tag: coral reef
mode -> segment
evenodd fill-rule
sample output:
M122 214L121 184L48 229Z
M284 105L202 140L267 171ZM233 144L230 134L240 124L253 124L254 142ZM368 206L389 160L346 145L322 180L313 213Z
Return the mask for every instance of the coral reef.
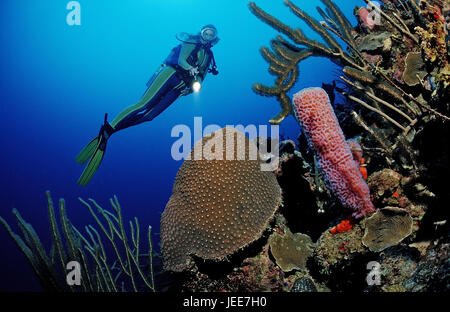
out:
M307 287L311 291L328 291L327 287L322 283L318 282L309 274L306 266L302 268L295 268L288 272L284 272L277 264L271 251L270 241L272 236L278 237L284 235L286 229L287 231L286 220L278 210L269 229L257 243L250 246L239 251L230 258L230 262L193 262L191 269L180 274L184 274L181 280L180 290L189 291L219 291L223 292L250 291L254 292L269 291L275 292L298 291ZM310 254L315 245L310 243L305 251Z
M113 256L107 252L100 233L91 225L85 227L87 235L83 235L67 218L64 199L60 199L59 204L60 217L63 234L61 234L55 214L54 205L48 190L47 195L49 219L52 237L52 248L50 253L46 252L37 234L31 225L24 220L16 209L12 210L16 217L22 236L15 233L4 219L0 217L0 222L26 257L44 290L48 291L91 292L123 292L128 290L137 291L155 291L155 286L153 268L153 251L151 239L151 229L149 225L147 234L148 244L148 254L142 254L140 247L140 227L136 217L133 224L130 220L131 240L129 244L122 217L122 211L116 196L110 201L115 213L104 210L94 200L90 199L91 204L79 199L87 207L114 251ZM77 261L81 267L81 285L70 285L66 282L67 264L72 261ZM97 210L98 214L106 220L108 226L105 226L93 209L91 203ZM119 245L115 240L119 239Z
M432 245L429 247L425 256L418 263L414 271L404 283L405 290L410 291L434 291L432 292L441 291L450 292L450 244L447 239L434 246Z
M310 237L301 233L297 233L293 234L288 228L283 235L276 233L270 236L269 241L270 250L275 259L277 264L284 272L288 272L294 269L300 270L305 268L307 259L312 255L313 248L311 248L313 244Z
M417 266L420 259L419 253L417 249L404 246L395 246L387 249L379 254L379 257L377 261L380 265L380 285L372 285L367 287L366 291L376 292L374 291L383 292L403 292L407 291L405 285L406 282L413 273Z
M427 202L434 199L435 195L429 191L420 183L415 183L409 179L390 169L384 169L374 173L368 178L368 184L371 191L373 201L377 206L382 207L392 206L404 209L412 217L413 223L412 230L413 232L412 237L417 232L427 209L428 204L420 202L425 200ZM412 193L407 195L407 192Z
M322 171L328 186L344 205L354 211L354 216L358 218L371 213L375 210L370 198L369 188L363 179L358 168L355 164L352 153L346 141L330 103L327 93L322 88L309 88L296 93L293 98L293 107L294 115L301 125L316 156L318 165Z
M437 232L430 231L430 226L445 224L446 216L437 209L448 202L443 185L433 180L433 173L445 177L448 172L448 157L438 155L444 148L428 143L433 136L443 137L439 130L448 131L449 109L444 100L448 95L447 48L440 44L444 11L441 2L384 1L379 7L354 9L359 22L354 28L331 0L323 0L326 9L317 8L324 22L317 21L290 1L284 3L321 38L322 42L308 38L302 30L290 27L261 9L253 2L249 4L251 12L282 34L271 41L271 49L261 47L261 54L269 64L269 73L276 77L273 87L255 83L253 90L263 96L275 97L281 105L281 112L269 120L276 125L292 113L303 127L298 146L291 139L279 143L280 162L274 173L283 191L283 203L270 223L265 223L265 231L259 239L227 256L228 262L213 262L194 260L187 265L181 289L192 291L334 291L357 290L392 292L446 289L448 282L437 283L437 273L448 277L448 258L445 246ZM325 56L342 67L341 81L323 85L328 95L321 89L307 89L293 96L293 100L288 96L299 76L299 63L311 56ZM367 285L367 263L377 261L380 265L381 285ZM341 181L334 169L339 167L344 179L355 178L355 185L363 186L362 192L352 192L351 184L333 185L333 180ZM302 232L311 238L308 250L297 248L296 235ZM342 209L335 209L340 202L354 210L356 216L366 216L360 223ZM345 96L345 105L336 105L335 91ZM355 200L349 200L336 189L351 193ZM421 241L429 234L438 244ZM344 134L356 138L345 142ZM347 48L340 46L337 37L346 44ZM374 210L374 205L382 209L369 216ZM378 14L379 20L372 20L373 14ZM329 189L334 193L339 201L329 193ZM333 108L339 117L340 127Z
M317 292L317 289L311 279L304 277L303 277L296 280L290 291L293 292Z
M449 91L450 77L449 46L450 4L441 0L399 1L383 0L379 7L365 0L369 7L356 7L354 13L358 22L354 27L332 0L322 0L325 8L316 8L323 21L317 20L290 1L286 0L285 5L318 36L318 41L307 37L302 29L290 27L252 3L248 4L252 13L281 34L260 50L263 57L269 64L269 73L275 76L273 87L255 83L252 88L257 94L276 98L282 110L268 122L278 124L291 113L303 127L297 142L286 140L279 143L279 166L272 172L260 171L270 153L260 154L257 146L242 133L231 128L223 128L199 140L178 172L171 196L161 217L161 244L164 267L176 281L168 289L186 291L263 291L282 292L346 291L389 292L420 291L450 291L450 275L448 205L450 195L448 191L450 118ZM88 208L101 230L88 226L84 235L74 227L66 216L64 201L60 201L60 226L56 220L52 199L47 192L49 217L53 243L51 251L47 253L32 226L24 221L17 210L13 210L22 236L17 235L1 217L0 222L24 254L45 289L53 291L155 291L150 226L148 230L149 253L141 254L139 221L130 222L131 238L126 233L117 197L111 200L114 212L105 211L94 201L80 201ZM341 67L340 80L322 84L323 88L307 88L289 97L300 75L299 63L312 56L325 57ZM82 286L68 286L64 279L65 265L71 259L83 265ZM380 283L372 285L367 281L369 264L374 261L378 263ZM110 244L108 249L102 241L104 235ZM342 205L353 210L353 216L347 209L337 209Z
M283 191L283 204L277 212L260 239L230 256L224 262L208 261L191 261L180 279L179 290L192 291L282 291L302 292L313 291L364 291L377 292L408 291L409 284L420 283L413 289L424 289L433 283L435 288L442 287L446 283L438 284L427 279L431 266L423 264L424 269L423 273L414 273L422 260L420 253L427 254L426 248L431 244L413 244L413 234L380 252L374 252L363 244L363 238L367 229L368 218L359 223L352 220L340 210L330 208L330 200L325 201L325 213L320 213L317 206L315 189L308 186L315 185L306 161L296 149L296 145L291 140L280 142L280 168L274 172ZM415 211L423 216L421 205L408 197L415 197L425 190L393 171L385 170L370 174L371 190L378 195L377 199L381 207L391 204L403 208L404 215L415 220L411 230L417 231ZM289 239L290 248L279 248L278 253L299 259L306 265L284 268L285 262L274 251L273 246L275 241L294 237L294 232L307 233L316 243L307 245L309 250L300 253L292 247L294 240ZM377 261L380 265L381 285L369 286L366 281L368 272L366 266L371 261ZM441 251L441 258L435 271L444 270ZM390 224L392 220L388 220L386 224ZM413 276L418 277L411 282ZM287 262L301 262L295 260ZM277 247L283 247L277 243Z
M329 275L331 276L348 268L355 259L367 253L367 249L362 244L362 239L364 231L362 227L357 223L350 231L336 234L332 234L329 230L324 232L319 239L314 254L314 260L317 265L317 270L322 275Z
M339 215L345 210L343 209L332 209L328 210L328 206L332 203L331 196L319 171L312 161L310 164L296 148L294 141L281 141L279 153L279 167L275 172L279 183L283 191L283 205L280 209L287 220L287 225L292 232L300 232L306 234L315 240L320 236L324 228L328 227L329 217ZM323 212L327 209L327 215ZM313 156L304 154L306 156Z
M256 227L257 234L243 244L229 249L231 253L221 254L212 246L207 256L181 245L183 254L178 263L183 270L179 287L188 291L366 291L375 292L448 290L448 214L445 210L450 199L445 182L450 174L446 139L449 133L448 47L441 44L448 10L442 1L384 1L379 7L355 8L358 24L353 27L333 0L322 0L325 9L317 8L323 22L318 21L288 0L284 4L319 36L319 41L308 38L303 30L290 27L251 2L248 8L262 21L281 33L269 43L272 48L262 47L261 54L269 64L269 73L275 76L273 87L255 83L252 88L257 94L276 98L281 108L280 113L270 119L270 123L279 124L291 113L303 127L297 142L286 140L279 143L279 166L272 172L283 192L283 201L279 209L266 207L269 218ZM325 57L342 67L340 80L322 84L323 89L307 89L293 96L292 101L289 95L299 76L299 63L311 56ZM368 284L368 266L373 260L379 263L381 285ZM295 248L296 242L292 233L301 233L311 238L308 250ZM184 230L178 223L173 223L166 231ZM357 220L345 209L338 209L342 204L354 210ZM199 187L186 188L183 194L193 194ZM188 210L185 220L192 220L193 210ZM253 228L252 220L246 220L246 229ZM205 239L205 247L217 242ZM352 140L345 142L344 132ZM439 274L445 277L441 283L438 278ZM371 216L375 206L380 209ZM211 213L208 220L216 220Z
M408 212L404 209L392 207L386 207L379 210L370 217L365 220L365 234L361 242L372 251L378 252L397 244L412 233L413 221Z
M450 172L448 157L448 143L443 138L450 134L449 78L448 21L450 17L448 1L383 1L378 7L366 0L367 7L358 7L353 10L358 22L354 27L332 0L321 0L326 9L316 8L323 21L317 20L288 0L284 4L319 36L320 40L309 39L302 29L289 26L251 2L248 7L256 17L280 33L270 44L272 49L261 47L261 54L269 64L269 73L275 76L275 84L270 87L255 82L253 89L257 94L276 98L283 109L280 114L270 119L270 123L279 123L291 113L296 117L302 127L298 149L280 152L280 167L275 171L283 191L284 205L280 211L286 218L286 223L293 232L307 233L314 240L319 236L312 260L306 268L315 284L322 281L330 290L365 289L369 291L418 291L426 289L445 289L448 283L435 283L434 277L438 271L445 276L448 266L439 247L425 251L429 243L421 243L424 238L442 241L442 231L448 228L446 207L450 197L444 186ZM358 184L367 180L369 191L363 191L365 200L382 209L359 223L335 209L336 199L327 192L323 181L345 206L345 201L331 184L320 155L328 153L340 134L339 146L346 146L345 156L329 157L336 160L336 164L348 163L352 176L359 176ZM297 94L290 99L288 95L299 76L299 63L311 56L322 56L339 65L343 71L338 80L323 85L331 101L322 89L321 95L310 95L318 105L316 111L305 106L298 107L300 96L304 97L308 92ZM382 286L369 288L364 280L366 263L375 259L382 265ZM337 121L332 109L332 104L343 130L326 125L312 129L318 133L318 139L312 138L310 123L323 119ZM427 262L417 256L420 252L430 254L432 259ZM344 142L343 133L358 140ZM290 184L296 182L299 186L296 193ZM430 270L432 260L439 268ZM323 117L325 111L331 112L328 119ZM291 212L302 208L305 212ZM343 98L345 103L334 103ZM339 39L347 45L341 47ZM321 106L320 99L328 105ZM278 218L274 227L280 226ZM289 149L296 146L289 143ZM316 142L328 142L322 145Z
M384 169L374 173L369 177L367 181L373 197L374 202L381 204L384 203L382 199L391 197L397 190L403 177L395 171L391 169Z
M420 12L428 22L425 29L419 26L415 27L415 30L418 34L421 40L420 44L425 56L425 60L432 63L437 62L444 67L448 64L445 17L443 14L443 7L436 1L429 3L422 1L420 7Z
M161 222L161 244L164 269L179 272L187 268L186 262L188 255L194 255L204 259L221 260L259 238L272 218L281 201L281 190L272 172L261 171L259 153L253 160L251 154L252 144L244 134L230 127L226 127L217 131L197 142L191 152L191 160L186 160L180 168L175 181L172 195L162 215ZM211 158L209 153L219 153L219 157ZM235 156L231 160L226 156L231 154ZM241 151L244 157L236 158ZM195 154L202 152L203 156L199 157Z
M366 36L361 39L358 43L358 48L360 51L369 52L375 51L382 48L383 50L387 50L388 46L387 44L387 40L390 40L391 36L392 35L388 32L382 32L378 33L373 33Z
M292 12L301 19L322 38L323 42L308 38L301 29L292 28L260 8L253 1L248 5L253 14L288 38L288 40L278 35L271 43L274 52L270 52L266 47L261 48L261 53L270 66L268 71L277 77L273 88L257 83L252 87L256 93L266 96L276 96L282 107L282 113L269 121L278 124L292 111L288 107L289 100L287 93L293 87L298 76L298 63L310 56L325 56L342 67L343 74L340 78L346 84L345 88L338 87L334 88L349 100L362 106L350 112L354 123L364 129L373 141L370 145L384 155L384 161L389 165L395 164L406 170L418 171L425 168L418 163L418 153L412 147L412 142L420 140L417 136L423 128L437 120L448 121L449 107L444 107L440 104L448 96L449 88L448 50L445 41L445 19L443 15L443 3L439 1L421 2L420 8L412 2L407 5L386 1L379 7L366 0L368 8L361 7L354 10L360 23L354 28L332 0L323 0L326 9L317 8L324 21L320 22L289 1L284 1ZM335 36L348 45L347 51L337 43ZM284 56L301 53L302 57L294 58ZM412 89L408 86L419 84L421 88ZM423 58L422 62L416 57L421 51ZM405 61L412 64L405 69ZM380 127L390 130L382 133ZM377 21L373 20L374 15L378 16ZM398 85L395 81L405 85Z
M270 64L269 71L270 74L277 76L274 86L270 87L257 83L253 87L254 91L262 96L276 97L280 103L282 110L278 115L269 120L272 123L277 124L283 121L283 119L291 113L290 102L287 92L294 86L299 74L298 63L311 56L326 56L333 60L342 64L349 65L362 69L352 56L345 52L333 37L323 28L321 24L291 2L287 0L285 3L292 11L296 15L303 20L315 31L322 37L326 44L320 42L309 38L298 28L294 29L283 23L279 20L264 11L253 2L249 3L250 11L264 22L268 24L287 36L295 43L304 47L298 47L288 42L280 36L270 42L275 54L265 47L261 48L261 53L265 60ZM333 24L347 41L354 43L350 23L345 17L337 6L331 0L322 0L327 6L326 12L320 11L323 16L329 21L333 21Z
M235 267L218 275L217 272L220 271L220 267L214 266L214 273L195 266L184 275L182 282L181 290L192 291L248 292L254 292L269 291L273 292L288 291L292 286L297 278L302 275L298 272L292 275L288 276L270 259L269 246L266 244L258 254L244 259Z
M406 55L405 61L405 69L402 76L403 81L409 86L413 86L418 84L422 82L427 73L425 70L425 66L420 52L411 52Z
M419 250L414 247L400 246L389 248L379 254L378 262L380 263L380 284L366 287L365 291L378 292L448 292L450 289L450 262L448 238L436 244L429 243L424 255L420 254Z

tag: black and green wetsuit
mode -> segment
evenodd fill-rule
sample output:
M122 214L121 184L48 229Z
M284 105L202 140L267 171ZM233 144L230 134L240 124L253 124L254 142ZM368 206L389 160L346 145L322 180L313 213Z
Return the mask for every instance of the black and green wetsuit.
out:
M167 59L154 74L147 84L147 89L141 99L135 104L125 109L109 124L106 120L105 115L105 124L101 129L99 135L86 146L79 154L76 159L79 163L83 164L89 159L89 163L83 172L78 182L81 185L87 185L98 168L103 158L108 138L114 133L118 131L153 119L161 113L176 100L179 96L191 93L190 88L193 77L189 76L189 69L193 67L197 67L199 72L197 79L203 80L208 72L213 59L212 53L209 46L202 44L198 36L192 36L189 41L184 41L178 48L179 56L175 59Z

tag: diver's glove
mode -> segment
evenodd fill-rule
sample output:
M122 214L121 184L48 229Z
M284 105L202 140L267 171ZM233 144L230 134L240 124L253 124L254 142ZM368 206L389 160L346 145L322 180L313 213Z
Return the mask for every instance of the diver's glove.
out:
M193 93L192 89L190 88L185 88L185 89L181 91L180 96L185 96L190 94Z
M197 67L191 67L189 70L190 77L191 76L195 76L200 73L199 72L199 71Z

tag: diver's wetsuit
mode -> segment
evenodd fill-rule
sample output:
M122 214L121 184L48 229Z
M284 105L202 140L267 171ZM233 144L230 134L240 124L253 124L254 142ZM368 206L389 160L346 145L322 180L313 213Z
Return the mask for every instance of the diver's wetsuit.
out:
M162 64L152 77L147 85L148 87L142 98L134 105L129 107L124 110L111 122L111 126L114 128L114 132L139 124L146 121L150 121L160 114L178 98L186 88L190 88L187 81L189 68L194 67L198 67L199 74L197 76L202 82L208 72L211 61L211 56L203 46L197 47L196 43L183 42L177 64ZM197 53L194 52L197 48Z

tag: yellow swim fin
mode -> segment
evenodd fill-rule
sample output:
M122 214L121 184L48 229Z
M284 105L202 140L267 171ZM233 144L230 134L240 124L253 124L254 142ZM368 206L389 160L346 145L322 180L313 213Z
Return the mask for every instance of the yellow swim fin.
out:
M90 157L90 159L88 164L82 173L77 183L85 187L88 184L99 167L103 159L109 137L115 132L114 128L108 123L107 118L107 113L105 115L104 123L100 129L99 134L96 138L91 141L76 157L76 161L82 164L86 162Z
M95 137L88 145L87 143L86 147L77 155L76 160L78 163L83 164L92 157L92 156L96 150L98 145L98 141L99 137Z
M92 156L88 164L84 170L77 183L83 186L85 186L88 184L99 167L103 159L106 147L106 140L101 137L97 140L99 141L95 149L92 154Z

